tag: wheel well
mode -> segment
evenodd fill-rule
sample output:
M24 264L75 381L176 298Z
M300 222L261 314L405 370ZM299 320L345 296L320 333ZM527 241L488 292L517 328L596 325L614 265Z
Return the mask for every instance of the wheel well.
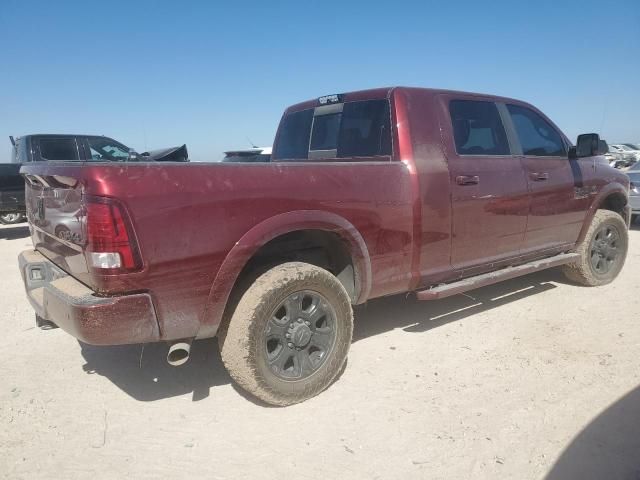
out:
M281 235L271 240L260 248L252 257L242 270L236 284L244 283L248 277L252 277L263 272L267 268L277 264L292 261L306 262L330 271L341 282L352 301L355 302L359 293L358 280L349 249L340 237L334 233L322 230L300 230Z
M625 221L627 220L625 207L627 203L627 200L623 194L619 193L613 193L604 199L602 203L599 208L615 212L622 216Z

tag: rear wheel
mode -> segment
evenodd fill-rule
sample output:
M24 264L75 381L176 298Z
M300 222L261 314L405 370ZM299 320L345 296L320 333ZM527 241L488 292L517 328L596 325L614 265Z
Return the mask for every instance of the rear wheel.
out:
M241 298L227 325L222 327L218 335L222 360L233 379L248 392L269 404L283 406L301 402L318 394L330 385L339 373L345 361L352 337L353 315L349 298L343 286L330 272L310 264L291 262L274 267L263 274L248 288Z
M571 280L586 286L596 286L608 284L616 278L623 266L626 258L628 246L628 232L625 222L619 214L606 210L598 210L595 214L584 240L577 250L581 257L575 262L564 266L563 270L566 276Z

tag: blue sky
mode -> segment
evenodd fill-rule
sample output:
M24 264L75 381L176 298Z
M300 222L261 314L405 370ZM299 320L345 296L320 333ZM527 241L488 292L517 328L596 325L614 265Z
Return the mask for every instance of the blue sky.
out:
M492 1L345 2L317 1L268 2L52 1L42 2L3 0L0 10L0 146L0 155L10 154L7 136L31 133L88 133L109 135L140 151L186 143L194 160L218 160L225 149L248 147L247 137L259 145L270 145L283 109L289 104L326 94L380 86L401 85L447 88L499 94L532 102L550 116L571 139L579 133L596 131L609 141L640 141L640 1Z

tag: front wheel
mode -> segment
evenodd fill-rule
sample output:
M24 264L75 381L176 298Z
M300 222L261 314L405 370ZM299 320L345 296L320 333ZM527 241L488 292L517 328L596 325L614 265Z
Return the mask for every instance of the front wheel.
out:
M345 362L352 337L353 323L353 313L348 295L341 283L327 270L305 263L291 262L274 267L257 278L241 297L227 325L223 326L218 335L222 359L232 378L243 388L266 403L279 406L291 405L313 397L328 387L335 379Z
M617 213L606 210L598 210L593 217L591 224L583 241L578 248L576 253L580 254L580 258L576 262L563 266L563 272L571 281L587 286L598 286L607 284L614 280L622 269L626 258L628 247L628 234L627 227L622 217Z
M6 213L1 215L0 216L0 223L5 224L16 224L21 222L24 221L24 215L21 213Z

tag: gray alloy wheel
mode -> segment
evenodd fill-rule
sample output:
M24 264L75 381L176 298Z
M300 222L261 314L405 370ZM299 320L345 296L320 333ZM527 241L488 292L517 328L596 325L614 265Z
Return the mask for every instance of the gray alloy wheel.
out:
M606 210L598 210L595 214L583 241L575 251L580 254L580 258L576 261L563 267L563 272L571 281L587 286L598 286L607 284L614 280L622 269L626 258L628 247L628 235L627 226L623 219L618 213Z
M340 281L329 271L307 263L290 262L273 267L262 274L242 293L234 309L220 327L218 338L223 363L236 383L254 396L271 405L284 406L304 401L326 389L337 377L345 363L351 341L353 328L353 315L349 296Z

